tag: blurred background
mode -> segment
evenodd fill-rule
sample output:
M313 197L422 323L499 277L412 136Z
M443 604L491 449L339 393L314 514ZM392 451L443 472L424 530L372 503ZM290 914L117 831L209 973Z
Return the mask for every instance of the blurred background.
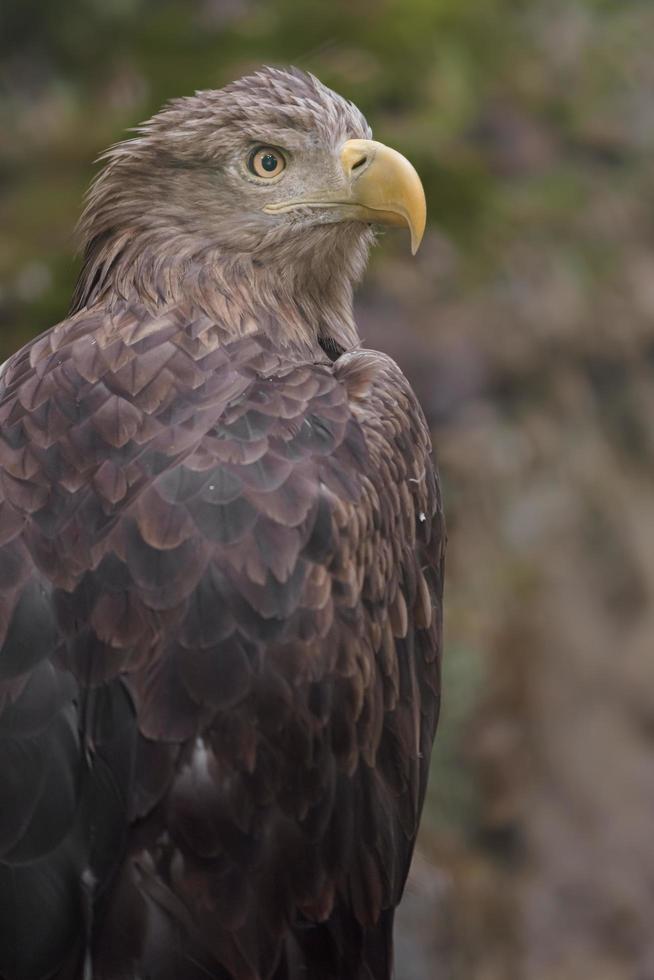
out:
M360 105L380 138L413 160L428 192L430 227L415 261L402 234L384 235L358 298L358 317L365 343L391 353L409 375L431 424L445 490L449 528L444 705L420 843L398 925L398 980L651 980L654 976L654 434L654 3L646 0L210 0L3 0L0 10L0 359L65 316L78 266L72 232L97 154L170 97L220 85L262 63L299 64Z

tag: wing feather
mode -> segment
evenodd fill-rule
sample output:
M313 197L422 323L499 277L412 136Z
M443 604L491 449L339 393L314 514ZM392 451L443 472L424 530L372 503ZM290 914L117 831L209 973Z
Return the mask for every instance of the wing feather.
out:
M0 936L21 929L35 891L42 896L64 941L44 924L26 960L0 969L15 977L41 976L75 951L69 892L87 867L100 895L116 882L91 933L97 974L109 978L174 969L241 980L293 976L321 952L326 976L388 976L393 908L400 899L416 835L438 707L443 533L441 506L424 419L404 378L389 358L361 350L330 363L296 364L253 335L217 346L210 322L176 309L155 320L142 309L127 308L109 319L85 310L14 356L1 376L0 423L0 752L12 796L0 810L0 880L16 853L32 872L16 879L14 902L0 906Z

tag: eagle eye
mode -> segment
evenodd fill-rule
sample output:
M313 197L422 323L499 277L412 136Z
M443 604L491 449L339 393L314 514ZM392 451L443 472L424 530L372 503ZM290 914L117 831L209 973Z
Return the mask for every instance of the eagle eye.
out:
M258 147L250 153L248 160L248 168L256 177L268 179L277 176L285 170L286 162L284 156L278 149L267 146Z

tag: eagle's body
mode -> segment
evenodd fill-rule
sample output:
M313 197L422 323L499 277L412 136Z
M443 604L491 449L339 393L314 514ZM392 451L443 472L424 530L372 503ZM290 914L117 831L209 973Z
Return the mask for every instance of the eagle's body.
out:
M275 218L246 244L207 239L208 208L186 222L127 208L121 189L142 171L152 132L158 155L166 140L154 123L141 139L115 150L86 212L87 253L73 316L10 358L0 377L0 972L2 980L90 977L100 980L300 980L383 980L390 977L392 917L404 885L421 809L438 706L443 534L441 509L424 418L401 371L386 356L354 348L350 279L361 267L371 232L361 222L295 224ZM304 75L268 72L238 83L276 89L270 124L280 112L280 90L335 107L329 139L359 138L357 111ZM209 96L226 98L245 129L249 119L237 86ZM174 177L194 178L181 155L169 165ZM154 200L164 193L160 171L149 175ZM197 206L200 189L180 206L180 216ZM193 110L191 99L168 112ZM234 234L227 211L220 226Z

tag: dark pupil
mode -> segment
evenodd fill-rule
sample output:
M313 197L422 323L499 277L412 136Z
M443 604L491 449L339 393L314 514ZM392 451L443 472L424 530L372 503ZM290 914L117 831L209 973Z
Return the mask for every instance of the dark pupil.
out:
M261 160L261 164L264 170L268 172L273 172L277 167L278 162L276 156L270 153L268 153L263 156Z

